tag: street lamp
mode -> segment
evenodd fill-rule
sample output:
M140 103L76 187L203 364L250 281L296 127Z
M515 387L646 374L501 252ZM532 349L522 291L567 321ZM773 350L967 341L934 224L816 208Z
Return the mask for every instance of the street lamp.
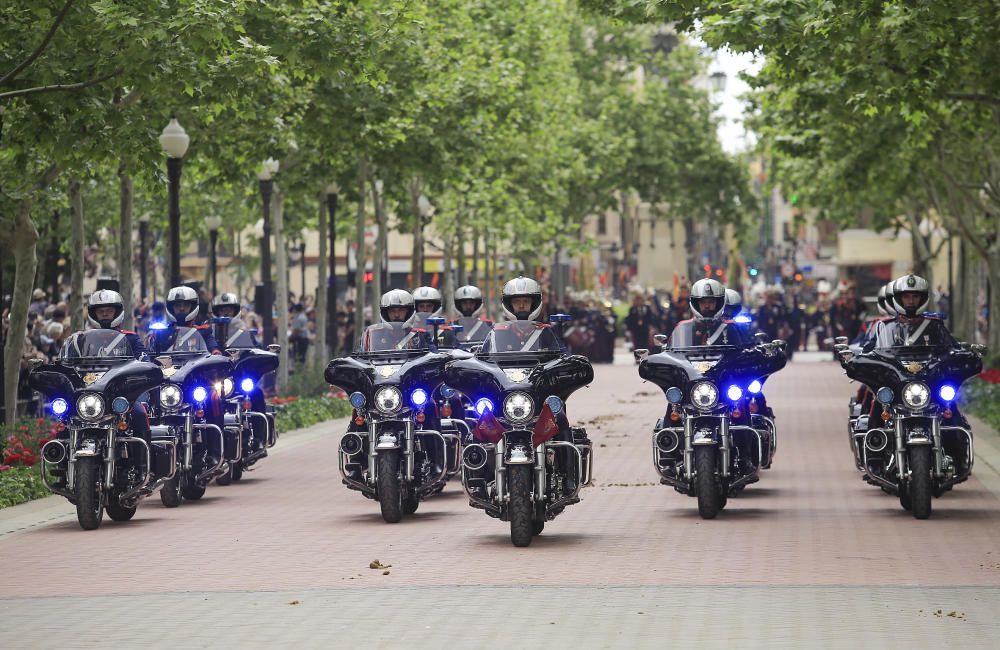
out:
M218 291L217 286L217 248L218 232L223 222L222 218L216 215L212 215L205 218L206 225L209 231L210 239L210 267L211 289L213 297L217 295Z
M279 162L270 157L263 162L257 175L263 204L263 213L261 247L261 282L263 295L261 301L261 316L263 327L264 345L272 344L274 340L273 305L273 296L271 272L270 235L271 230L270 219L270 205L273 188L273 177L279 170Z
M168 156L167 161L169 196L169 229L170 283L171 287L180 285L181 280L180 265L180 212L179 197L182 163L183 158L188 148L190 139L176 118L172 118L159 137L159 141L164 151Z
M139 219L140 257L140 304L145 302L147 294L147 280L148 258L148 230L150 218L150 213L145 213Z
M336 211L340 186L336 183L332 183L326 187L326 196L329 219L329 272L326 289L327 293L326 305L327 315L326 325L327 329L326 336L330 352L335 356L337 351L336 304L336 251L335 247L336 239Z

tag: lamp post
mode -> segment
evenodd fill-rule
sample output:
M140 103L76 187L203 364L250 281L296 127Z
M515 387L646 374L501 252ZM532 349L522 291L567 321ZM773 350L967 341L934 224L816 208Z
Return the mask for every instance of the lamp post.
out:
M139 219L140 259L140 295L139 299L140 303L144 303L147 295L147 280L148 258L148 230L150 218L149 213L145 213Z
M263 291L261 317L263 328L264 345L274 343L273 302L273 286L271 274L270 233L271 232L270 217L270 205L273 188L273 175L279 171L279 162L269 157L262 164L257 176L263 205L263 213L261 247L261 282Z
M337 297L336 288L336 211L340 187L336 183L332 183L326 187L326 198L329 217L329 272L326 289L327 293L326 305L327 315L326 326L327 330L326 335L330 353L336 356L337 349L336 302Z
M212 215L205 218L206 225L209 231L210 241L210 270L211 290L213 297L217 295L218 291L217 284L217 247L218 233L222 223L222 218L216 215Z
M306 291L306 281L305 276L306 258L305 260L306 243L303 237L303 239L299 245L300 268L301 278L301 289L300 302L304 303Z
M182 162L189 145L189 137L178 122L176 118L172 118L159 137L161 146L168 157L167 162L169 197L169 247L170 269L170 286L179 286L181 281L180 264L180 213L179 196L181 176Z

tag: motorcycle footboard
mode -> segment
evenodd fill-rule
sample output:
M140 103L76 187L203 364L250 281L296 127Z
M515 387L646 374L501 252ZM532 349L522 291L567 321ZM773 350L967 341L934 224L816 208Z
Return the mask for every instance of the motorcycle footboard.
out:
M219 460L213 468L205 470L195 478L195 483L201 483L224 473L224 467L227 463L224 452L225 448L225 441L222 429L216 425L212 424L196 424L192 426L194 431L209 432L213 433L218 437L220 454L219 455Z
M364 482L355 479L348 475L346 468L345 455L342 450L338 449L338 466L342 479L343 484L352 490L362 492L367 498L376 499L375 490Z
M590 445L577 445L571 442L550 440L543 444L545 448L560 448L571 449L575 455L577 463L577 479L576 486L573 492L558 499L546 507L545 514L547 520L551 520L568 505L579 502L579 493L584 484L583 478L586 477L584 463L583 453L580 449L589 450Z

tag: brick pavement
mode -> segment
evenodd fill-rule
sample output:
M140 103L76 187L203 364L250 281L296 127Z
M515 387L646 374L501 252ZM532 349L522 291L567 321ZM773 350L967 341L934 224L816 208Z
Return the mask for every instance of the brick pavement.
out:
M148 500L130 524L107 522L96 532L81 531L72 517L0 536L0 616L34 624L51 616L88 616L111 623L125 612L108 606L133 593L143 606L136 616L162 640L184 640L189 632L161 621L160 606L204 619L203 603L215 604L210 611L245 618L259 646L272 634L333 633L355 615L374 620L379 605L417 594L396 617L435 621L423 639L430 645L454 632L453 612L487 610L496 597L499 611L529 611L533 602L557 627L530 636L564 648L577 637L588 647L635 647L655 640L790 639L791 647L823 633L838 647L858 640L858 630L912 639L926 642L947 636L974 648L982 635L1000 633L1000 622L984 613L1000 611L1000 500L975 478L936 501L932 519L921 523L900 509L897 500L862 482L849 454L844 419L850 387L835 363L794 363L768 382L767 395L778 416L780 443L774 466L711 522L698 519L695 501L659 484L651 462L650 428L664 409L664 399L654 385L641 383L632 365L598 366L595 384L570 399L570 415L587 423L596 445L596 483L525 550L510 547L507 526L467 507L458 485L420 506L418 513L396 525L382 524L377 505L340 486L334 465L340 430L313 431L283 439L275 455L237 486L211 488L203 501L168 510ZM668 624L618 615L632 601L646 600ZM391 639L370 626L347 624L349 638ZM579 612L541 606L560 595L582 602ZM600 621L609 637L578 637L586 621ZM392 565L388 575L367 568L373 558ZM323 612L326 606L340 615L303 618L305 611ZM501 625L500 640L518 636ZM286 604L296 598L318 610ZM725 602L740 610L719 612ZM276 606L281 619L267 618Z

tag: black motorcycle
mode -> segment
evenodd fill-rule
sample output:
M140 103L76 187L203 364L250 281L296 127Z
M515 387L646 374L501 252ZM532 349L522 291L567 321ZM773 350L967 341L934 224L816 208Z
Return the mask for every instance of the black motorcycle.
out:
M579 491L592 480L592 447L584 429L569 426L564 403L577 390L593 381L593 368L585 357L567 354L554 329L531 321L512 321L497 324L474 357L453 361L446 370L447 389L460 391L473 404L478 420L471 433L471 439L463 448L462 482L472 506L484 510L489 516L510 522L511 540L515 546L524 547L569 505L580 502ZM553 316L558 323L569 317Z
M67 342L53 364L36 363L29 375L29 385L46 396L49 409L62 426L57 438L46 443L41 450L41 477L48 490L65 497L76 506L80 527L89 531L99 527L105 510L113 521L128 521L134 516L139 501L172 478L174 442L165 440L153 441L153 448L146 440L133 434L136 419L146 415L135 411L134 405L143 394L158 387L164 379L159 365L135 359L125 340L125 335L113 330L98 329L79 333Z
M156 399L151 401L153 440L173 440L176 444L176 473L160 490L161 501L165 507L178 507L183 499L198 500L204 495L209 481L230 471L226 456L223 402L226 382L233 382L233 364L229 357L210 354L199 332L193 328L177 327L171 343L155 358L161 366L164 378ZM163 330L153 329L153 336L162 335Z
M956 406L958 388L965 380L981 372L983 346L964 345L958 349L947 346L902 346L878 349L865 353L857 353L841 343L836 347L841 363L849 377L863 383L875 398L870 413L852 417L852 437L857 436L854 446L867 481L898 497L903 508L911 511L916 519L926 519L932 514L932 497L939 497L970 476L974 461L972 432Z
M689 330L683 323L673 333L670 346L651 356L647 350L637 350L640 377L656 384L663 390L669 405L667 413L655 425L653 435L654 464L663 484L673 486L679 493L697 497L699 516L711 520L726 506L727 499L758 480L760 470L770 467L777 444L775 424L761 393L764 379L785 366L784 341L751 345L693 345ZM667 338L659 335L656 340L663 345Z
M429 333L409 328L401 323L384 323L365 330L360 351L348 357L331 360L325 372L325 381L349 393L353 412L348 431L342 438L338 452L340 472L345 485L380 503L382 516L387 523L394 523L417 510L420 501L440 492L446 484L449 474L457 472L461 446L461 434L469 429L461 418L452 418L449 400L441 391L445 364L464 352L453 350L433 351ZM434 319L430 324L436 329L445 319Z
M223 431L225 438L225 457L230 469L216 479L217 484L224 486L241 479L245 471L252 471L254 465L268 455L268 450L276 444L278 436L273 408L267 405L264 398L262 383L265 376L277 370L279 363L278 353L280 346L272 344L265 351L257 345L254 331L238 328L232 332L229 318L215 317L216 340L225 342L226 350L234 364L232 379L224 379L222 383L215 386L217 392L222 395L225 410Z

